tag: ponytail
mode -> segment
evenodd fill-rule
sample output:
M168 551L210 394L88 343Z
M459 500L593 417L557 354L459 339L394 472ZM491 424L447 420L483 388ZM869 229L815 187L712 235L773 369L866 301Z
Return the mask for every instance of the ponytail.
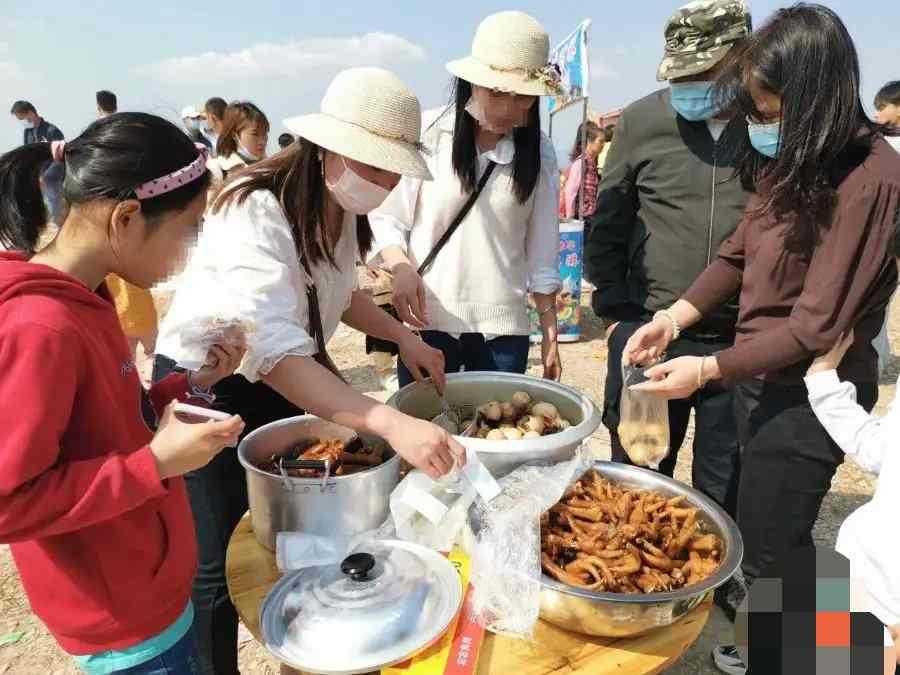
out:
M47 164L52 161L50 143L35 143L22 146L1 156L0 157L0 246L10 249L33 253L49 218L44 202L40 184L40 177Z
M77 138L66 144L61 157L65 164L66 176L62 191L62 198L72 207L103 199L118 201L137 198L135 190L145 183L187 166L198 157L198 150L188 137L172 123L154 115L128 112L115 114L94 122ZM24 145L0 158L0 245L33 253L48 218L40 187L40 173L52 159L50 143ZM209 179L208 171L203 177L156 196L141 198L141 209L150 226L155 224L161 214L185 209L192 200L207 191Z

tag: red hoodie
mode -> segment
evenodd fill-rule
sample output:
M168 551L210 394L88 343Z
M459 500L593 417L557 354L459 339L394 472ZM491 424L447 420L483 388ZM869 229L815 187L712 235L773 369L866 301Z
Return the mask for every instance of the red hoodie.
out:
M179 617L189 601L196 564L195 533L183 478L161 480L149 446L155 417L172 398L188 399L188 384L185 375L174 375L157 384L147 395L141 385L128 344L105 286L95 294L73 278L46 266L28 262L19 254L0 252L0 542L9 544L32 608L67 652L80 655L130 647L163 631Z

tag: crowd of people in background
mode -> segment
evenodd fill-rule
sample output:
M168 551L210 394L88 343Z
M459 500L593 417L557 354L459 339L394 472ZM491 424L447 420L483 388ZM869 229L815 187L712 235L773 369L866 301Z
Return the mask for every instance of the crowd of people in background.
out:
M643 365L648 380L636 388L667 402L671 451L658 470L671 477L694 415L692 484L736 519L746 550L741 570L714 597L731 620L754 580L776 574L794 547L812 545L812 527L845 453L881 476L876 497L845 522L837 545L872 596L871 610L895 637L900 623L900 547L889 533L900 505L900 463L890 446L897 420L870 418L889 353L886 313L897 285L896 240L900 214L900 80L879 90L871 120L860 98L860 67L853 39L835 12L814 4L779 10L756 31L743 0L699 0L679 9L664 25L658 90L626 107L615 127L584 121L561 173L552 142L541 130L540 98L556 93L548 63L550 38L537 20L518 11L493 14L478 26L470 55L449 63L453 96L437 118L423 121L417 96L391 72L359 67L336 75L317 112L285 120L276 155L266 156L272 123L254 102L217 98L181 110L181 127L144 112L120 112L113 92L96 92L96 121L70 142L27 101L16 101L9 112L24 127L23 146L0 157L0 298L0 535L11 548L34 610L86 672L148 673L168 661L177 673L236 674L238 618L225 581L225 546L248 505L244 471L229 446L269 422L307 412L385 439L411 464L436 479L465 461L465 451L445 430L378 403L350 387L326 352L340 323L364 332L380 364L397 362L398 387L428 378L442 391L447 373L476 370L525 373L529 354L528 296L537 308L543 378L562 378L556 318L560 218L585 221L585 275L609 345L603 411L615 462L632 463L618 436L624 366ZM229 420L201 425L184 423L168 404L175 398L226 412ZM196 325L226 320L242 338L201 346L186 337ZM358 266L366 264L387 278L381 308L358 285ZM726 674L747 671L734 645L721 645L712 656ZM160 327L150 288L168 280L174 297ZM155 361L149 393L140 386L134 365L139 345Z

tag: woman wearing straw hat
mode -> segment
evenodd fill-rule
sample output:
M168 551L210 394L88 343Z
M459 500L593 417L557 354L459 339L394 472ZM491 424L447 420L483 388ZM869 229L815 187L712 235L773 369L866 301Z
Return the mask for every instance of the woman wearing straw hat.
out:
M555 150L541 131L538 98L557 90L558 73L548 66L549 38L538 22L522 12L503 12L487 17L477 29L471 55L446 66L456 78L454 100L424 135L433 182L406 175L385 203L370 216L376 236L375 251L394 275L393 304L400 318L420 331L425 342L442 350L448 372L464 369L526 372L529 345L528 292L534 294L543 330L543 371L546 378L559 379L561 372L556 329L556 296L561 286L558 268L559 225L558 212L559 176ZM402 386L412 381L413 376L401 363L398 374Z
M374 305L368 294L357 291L356 261L371 248L372 234L365 215L380 204L403 175L426 181L431 176L418 150L422 112L415 96L395 75L377 68L356 68L339 73L328 89L320 113L286 120L285 125L301 138L286 151L250 166L226 185L213 204L161 331L157 375L196 358L192 327L227 322L242 328L247 351L237 375L224 380L213 389L215 409L242 415L248 432L272 421L307 411L348 427L383 437L410 463L435 478L464 461L464 450L445 431L427 422L411 418L360 394L342 381L324 346L341 322L377 337L397 341L402 359L419 378L427 371L442 389L445 380L442 355ZM229 599L225 577L225 549L233 530L248 507L244 473L234 453L224 453L206 467L186 476L199 540L200 564L194 587L198 641L206 672L236 673L237 614Z

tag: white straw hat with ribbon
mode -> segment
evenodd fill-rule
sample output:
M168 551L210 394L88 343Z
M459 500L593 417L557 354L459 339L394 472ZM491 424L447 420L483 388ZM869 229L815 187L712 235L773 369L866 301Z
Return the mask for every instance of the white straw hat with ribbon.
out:
M560 73L554 66L548 63L549 53L549 36L538 21L527 14L516 11L505 11L488 16L477 28L470 56L448 63L447 68L453 75L476 85L504 92L535 96L554 95L559 91Z
M329 86L322 101L320 113L299 116L284 120L284 125L292 132L328 150L360 162L405 176L430 180L431 175L420 152L421 108L417 97L401 80L389 71L378 68L354 68L340 72Z

